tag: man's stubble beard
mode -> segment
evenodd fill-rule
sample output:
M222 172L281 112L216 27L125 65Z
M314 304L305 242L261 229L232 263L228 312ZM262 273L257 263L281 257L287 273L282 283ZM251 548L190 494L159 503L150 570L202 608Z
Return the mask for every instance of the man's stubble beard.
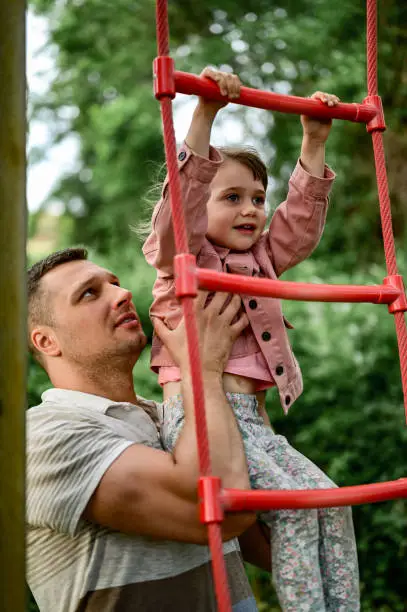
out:
M79 365L83 372L88 374L92 379L99 379L102 377L111 378L113 371L122 372L127 372L133 368L147 343L147 339L145 335L141 335L132 342L122 343L113 347L106 347L93 356L76 353L72 354L72 361L77 366Z

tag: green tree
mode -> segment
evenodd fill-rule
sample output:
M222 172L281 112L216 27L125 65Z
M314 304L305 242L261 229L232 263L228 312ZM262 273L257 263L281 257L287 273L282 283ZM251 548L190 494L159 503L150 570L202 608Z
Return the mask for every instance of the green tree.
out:
M39 105L46 117L53 117L56 139L73 132L81 137L80 169L63 180L57 193L74 219L74 239L90 241L102 253L135 241L128 226L145 215L143 197L151 183L152 165L163 160L158 107L151 93L151 63L155 53L153 1L147 0L131 3L121 0L115 4L115 20L111 19L111 4L100 0L59 5L51 1L37 0L33 6L51 17L51 41L58 46L57 64L59 69L50 92ZM207 63L230 66L250 86L308 96L317 88L336 92L344 101L362 101L366 94L365 63L365 4L346 0L334 8L326 0L280 1L277 7L255 0L249 3L205 3L205 9L189 1L170 3L172 42L177 68L198 72ZM328 159L338 172L335 190L335 218L330 221L318 256L339 254L338 270L377 261L381 251L375 175L370 139L361 125L339 123L334 128L328 146ZM394 207L395 227L401 244L405 244L405 208L401 205L407 188L401 170L407 146L406 113L402 102L406 94L405 63L406 35L400 24L406 23L407 9L395 0L380 5L379 22L379 84L390 128L386 135L389 161L389 180ZM241 114L257 138L268 159L271 174L279 186L272 201L279 202L298 152L301 131L296 117L280 114L254 114L241 110ZM72 110L73 119L66 121L67 108ZM366 244L362 252L357 247L362 239Z

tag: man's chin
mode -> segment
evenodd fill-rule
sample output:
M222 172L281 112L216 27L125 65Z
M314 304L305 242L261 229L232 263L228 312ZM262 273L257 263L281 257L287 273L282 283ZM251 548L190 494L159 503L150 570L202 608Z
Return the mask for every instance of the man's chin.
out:
M117 344L108 351L107 354L110 355L110 359L114 360L118 359L120 361L126 359L135 363L145 347L147 343L147 339L144 335L139 335L130 341L122 342Z
M134 340L129 347L130 351L133 352L140 354L145 347L147 343L147 338L144 334L140 334L137 339Z
M143 350L147 344L147 337L143 334L140 340L142 348Z

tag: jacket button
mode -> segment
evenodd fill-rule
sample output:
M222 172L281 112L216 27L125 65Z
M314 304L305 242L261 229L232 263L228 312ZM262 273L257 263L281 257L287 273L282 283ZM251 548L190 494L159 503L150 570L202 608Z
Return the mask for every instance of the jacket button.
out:
M288 405L290 404L291 400L290 396L288 395L286 396L285 397L285 404Z
M255 299L251 299L249 302L249 308L254 310L255 309L257 308L257 301Z
M282 365L278 365L280 366L277 366L276 370L276 374L279 376L283 374L284 372L284 367Z
M179 161L184 161L187 155L185 151L181 151L178 156Z
M266 342L270 340L271 339L271 335L268 331L264 331L262 334L262 337L263 341L267 341Z

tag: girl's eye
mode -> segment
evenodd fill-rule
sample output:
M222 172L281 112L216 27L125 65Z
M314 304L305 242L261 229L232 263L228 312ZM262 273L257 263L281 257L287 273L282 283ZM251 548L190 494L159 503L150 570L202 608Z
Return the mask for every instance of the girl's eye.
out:
M233 193L228 195L227 196L227 200L231 201L232 202L236 202L240 199L239 198L238 194Z
M265 198L261 196L253 199L253 201L256 206L264 206L265 204Z

